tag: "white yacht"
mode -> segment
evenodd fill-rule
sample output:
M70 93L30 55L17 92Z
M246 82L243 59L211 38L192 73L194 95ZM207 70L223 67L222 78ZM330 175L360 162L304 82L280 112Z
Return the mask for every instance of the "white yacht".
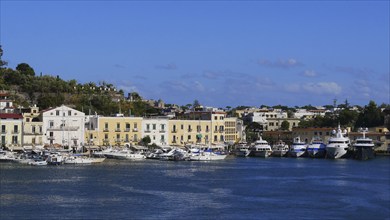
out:
M329 139L328 144L326 147L326 156L333 159L337 159L342 157L346 155L350 146L350 140L347 136L347 132L346 130L342 131L339 124L337 131L332 131L333 136Z
M246 142L240 142L240 144L239 142L235 148L234 152L233 152L235 156L241 157L245 157L249 155L250 152L248 143Z
M307 143L300 140L300 137L298 137L294 138L294 139L290 149L289 153L291 157L296 157L296 158L300 157L304 155L308 146L309 145L305 144Z
M326 152L326 146L323 141L320 137L313 137L307 149L308 156L314 158L321 158L325 156Z
M365 135L368 130L367 128L364 129L360 129L358 130L362 132L362 137L357 138L354 144L353 143L354 151L354 158L359 160L363 160L372 159L375 157L374 148L375 144L374 146L373 140L365 136Z
M221 152L221 147L215 146L191 146L191 148L189 150L189 159L192 161L204 161L219 160L223 160L227 157L227 153L226 155L223 150Z
M271 147L265 139L264 141L260 135L259 140L255 141L254 145L251 148L250 146L250 151L249 156L261 157L265 158L270 156L272 153L272 149Z
M82 156L68 156L70 157L66 157L64 163L67 164L85 164L100 163L104 161L105 159L104 157L100 158L93 158Z
M272 156L277 157L282 157L286 156L289 150L289 146L284 142L281 140L279 140L279 141L275 143L272 147Z

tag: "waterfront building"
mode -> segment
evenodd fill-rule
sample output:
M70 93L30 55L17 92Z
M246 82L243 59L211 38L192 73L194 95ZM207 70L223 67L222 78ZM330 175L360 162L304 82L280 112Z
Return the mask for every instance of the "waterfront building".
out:
M12 150L22 150L22 131L23 117L21 114L11 113L0 113L0 145L2 148L6 148Z
M307 143L309 143L313 137L318 137L322 139L326 144L332 135L332 131L336 129L335 128L327 127L318 128L316 127L311 127L309 128L293 128L292 131L292 135L293 137L297 137L299 136L301 140Z
M30 108L29 107L27 112L22 112L23 118L23 147L26 149L32 149L36 147L43 147L43 122L40 118L39 108L35 106L34 106Z
M169 143L168 136L169 138L168 131L168 117L152 117L148 118L143 118L142 123L142 138L148 136L150 137L151 143L149 144L163 145L167 145L168 141Z
M0 90L0 113L17 113L14 111L13 100L9 98L9 94L5 92L1 92Z
M123 147L138 144L142 137L142 117L126 117L122 114L118 114L114 116L108 116L88 115L86 121L87 121L86 130L85 136L87 145L102 146L119 146Z
M177 118L169 120L169 145L179 145L183 146L187 144L203 144L207 145L214 144L222 144L227 142L231 143L238 142L242 137L243 125L242 121L236 118L227 118L225 112L219 111L198 111L194 112L188 112L180 118Z
M44 145L51 146L61 146L65 147L78 148L84 145L85 119L85 115L84 113L71 108L64 105L62 106L45 110L41 112L41 116L43 124L42 126L43 134L43 141Z

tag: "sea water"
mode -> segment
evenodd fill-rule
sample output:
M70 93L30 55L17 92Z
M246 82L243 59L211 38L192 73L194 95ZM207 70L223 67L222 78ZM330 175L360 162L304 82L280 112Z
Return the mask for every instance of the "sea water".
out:
M347 159L330 160L326 159L292 158L239 158L229 157L224 161L201 162L182 161L178 162L149 160L139 161L107 160L100 164L90 165L70 165L37 167L10 163L0 163L0 219L180 219L390 219L390 157L380 157L367 161L359 161Z

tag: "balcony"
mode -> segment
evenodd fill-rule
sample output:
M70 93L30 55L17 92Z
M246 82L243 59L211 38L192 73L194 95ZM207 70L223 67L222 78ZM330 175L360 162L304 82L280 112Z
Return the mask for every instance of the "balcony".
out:
M131 129L129 128L127 128L123 131L128 132L130 132Z
M189 127L188 132L192 132L192 129L190 128Z
M56 139L52 136L50 136L46 139L50 140L54 140Z
M116 132L121 132L121 129L120 128L116 128L115 131Z
M109 143L109 139L103 139L103 143Z
M137 128L133 128L133 132L138 132L138 129Z
M5 130L1 130L1 134L6 134L8 132Z
M120 143L121 141L121 139L115 139L116 144L117 143Z
M12 134L17 134L21 132L18 130L14 130L13 129Z
M110 129L106 128L102 131L105 132L109 132L109 130Z
M167 131L163 130L158 131L161 133L165 133Z
M59 127L50 127L46 130L51 131L77 131L79 130L79 126L61 126Z
M197 129L197 132L201 132L201 129Z
M219 129L219 132L222 133L224 132L224 129Z
M175 129L171 131L173 132L171 133L177 133L177 130Z
M209 128L208 130L207 128L205 132L210 132Z
M150 133L152 131L150 130L145 130L145 133Z

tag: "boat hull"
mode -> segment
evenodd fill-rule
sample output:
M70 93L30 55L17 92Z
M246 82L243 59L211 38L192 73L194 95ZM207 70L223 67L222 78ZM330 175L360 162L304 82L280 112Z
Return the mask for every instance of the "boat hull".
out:
M374 150L370 147L360 147L355 150L353 158L359 160L367 160L375 158L375 154Z
M348 147L340 146L330 146L326 147L326 156L327 158L336 159L342 158L346 156L348 151Z

